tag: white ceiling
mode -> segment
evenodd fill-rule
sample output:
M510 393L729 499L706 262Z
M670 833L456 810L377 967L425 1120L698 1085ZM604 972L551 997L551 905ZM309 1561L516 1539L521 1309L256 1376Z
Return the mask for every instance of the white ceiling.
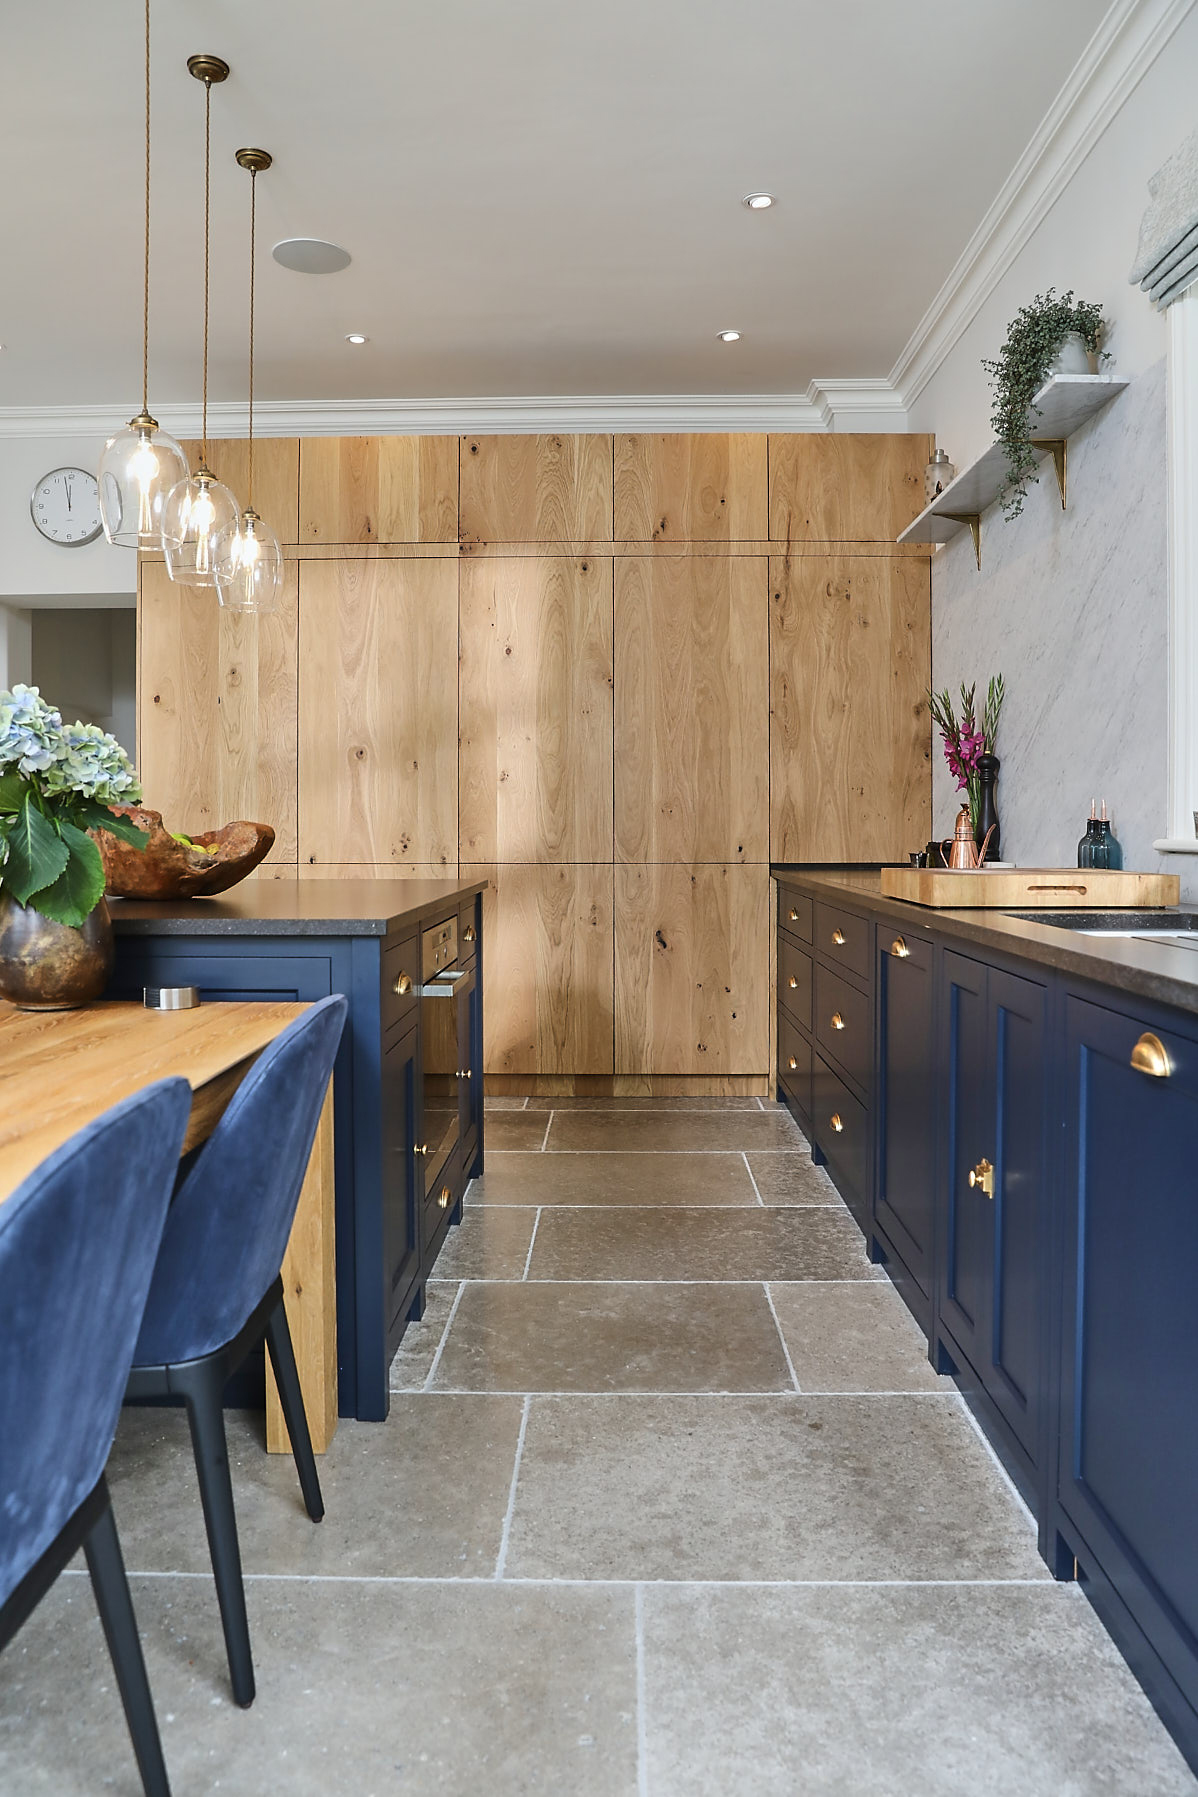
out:
M185 71L189 53L216 52L232 64L231 80L213 92L214 210L212 398L236 401L243 393L249 179L232 162L240 144L269 148L277 165L259 180L259 395L264 399L316 400L477 395L797 393L813 378L885 376L1108 9L1105 0L493 0L154 0L154 207L150 401L160 406L199 397L202 89ZM0 209L0 406L134 405L140 390L142 113L140 0L61 0L4 9ZM354 254L346 273L307 278L274 265L269 245L293 234L331 237ZM773 211L750 215L740 197L761 187L779 196ZM715 341L723 325L745 333L734 347ZM364 349L343 343L350 329L370 335Z

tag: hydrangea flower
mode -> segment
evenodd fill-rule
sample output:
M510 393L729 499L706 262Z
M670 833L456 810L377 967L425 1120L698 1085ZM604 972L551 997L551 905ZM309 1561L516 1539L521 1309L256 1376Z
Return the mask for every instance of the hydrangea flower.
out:
M97 726L78 722L61 730L52 763L45 771L44 789L48 797L63 793L75 793L109 805L138 803L142 796L140 784L124 750L114 737Z
M28 775L45 772L54 763L60 742L62 723L60 714L40 698L39 688L18 683L11 691L0 691L0 771L15 766L17 773Z

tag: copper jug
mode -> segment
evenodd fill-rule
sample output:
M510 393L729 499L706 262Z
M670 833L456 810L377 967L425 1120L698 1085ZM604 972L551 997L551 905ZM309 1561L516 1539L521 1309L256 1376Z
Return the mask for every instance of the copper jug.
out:
M987 847L993 831L993 825L987 832L979 853L974 837L972 823L968 805L963 805L956 819L951 850L947 863L949 870L966 871L978 869L984 861Z

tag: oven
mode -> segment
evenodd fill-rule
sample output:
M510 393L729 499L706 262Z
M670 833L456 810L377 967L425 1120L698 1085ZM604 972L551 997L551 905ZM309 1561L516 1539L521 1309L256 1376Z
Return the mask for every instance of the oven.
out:
M461 1154L474 1112L472 1053L477 1001L477 964L459 965L459 932L457 915L422 932L420 1007L420 1046L423 1098L422 1137L418 1150L423 1163L424 1242L428 1244L444 1220L444 1212L455 1210L463 1191L465 1166Z

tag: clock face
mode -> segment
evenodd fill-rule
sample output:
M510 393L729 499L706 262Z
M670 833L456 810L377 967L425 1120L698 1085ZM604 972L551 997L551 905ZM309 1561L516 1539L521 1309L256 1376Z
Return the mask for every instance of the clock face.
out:
M101 533L102 525L96 477L88 471L73 467L63 467L49 472L39 480L32 494L30 505L32 520L39 531L50 542L62 547L76 547L94 541Z

